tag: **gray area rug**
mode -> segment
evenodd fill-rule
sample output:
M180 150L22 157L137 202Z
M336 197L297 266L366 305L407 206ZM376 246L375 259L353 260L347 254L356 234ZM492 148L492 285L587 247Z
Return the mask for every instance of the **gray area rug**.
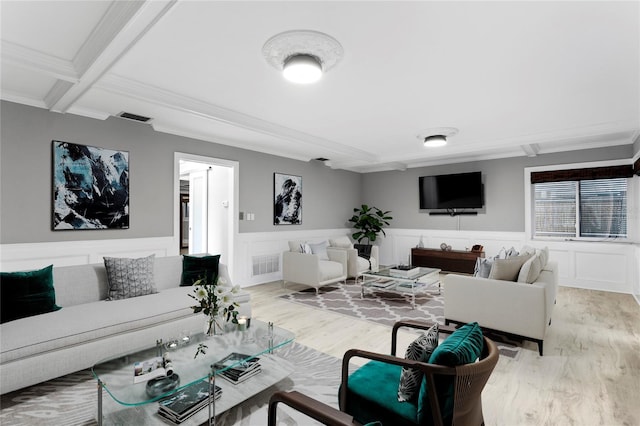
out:
M88 369L0 396L0 425L5 426L40 426L47 425L80 426L97 425L95 418L97 403L97 395L96 382ZM264 426L267 421L267 407L270 396L276 390L297 390L329 405L337 407L337 391L340 381L341 360L294 342L279 351L278 355L291 361L296 370L286 379L248 400L241 405L219 415L216 420L217 426ZM317 424L305 416L285 406L279 405L278 416L278 424L296 426ZM156 424L163 425L170 424L158 419Z
M412 310L411 299L411 294L405 293L401 294L380 290L375 291L365 290L364 297L361 297L361 286L350 279L346 284L338 284L321 287L318 295L314 288L307 289L281 296L284 300L357 318L382 324L391 327L396 322L403 319L413 319L444 324L444 290L439 290L437 286L432 286L422 293L415 295L416 308ZM491 333L488 337L495 341L502 356L517 358L520 352L519 342L510 339L499 334Z

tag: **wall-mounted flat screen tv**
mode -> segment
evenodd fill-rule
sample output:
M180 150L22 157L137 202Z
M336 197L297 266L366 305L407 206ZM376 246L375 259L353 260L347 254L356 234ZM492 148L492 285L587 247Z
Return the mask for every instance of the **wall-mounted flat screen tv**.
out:
M484 195L481 172L471 172L458 174L426 176L419 177L419 195L420 209L446 209L469 208L482 208L484 205Z

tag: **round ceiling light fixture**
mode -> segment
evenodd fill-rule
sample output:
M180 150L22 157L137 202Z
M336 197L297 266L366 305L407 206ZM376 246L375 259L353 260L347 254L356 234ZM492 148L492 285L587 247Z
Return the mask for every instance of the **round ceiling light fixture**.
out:
M291 82L302 84L309 84L317 81L330 69L342 59L344 51L339 42L329 35L320 32L308 30L293 30L278 34L270 38L264 45L262 49L263 55L268 63L278 70L283 72L284 77Z
M304 54L295 54L285 60L283 66L283 76L289 81L300 84L308 84L317 82L322 76L322 66L319 60L312 55Z
M448 142L447 139L457 134L458 133L458 129L451 127L443 127L439 128L434 128L428 129L424 131L417 135L417 138L422 141L425 147L433 148L434 147L441 147L447 145Z

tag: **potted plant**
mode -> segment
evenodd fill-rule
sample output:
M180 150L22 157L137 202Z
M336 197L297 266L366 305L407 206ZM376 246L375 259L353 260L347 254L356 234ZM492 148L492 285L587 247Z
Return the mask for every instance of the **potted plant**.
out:
M386 236L383 228L389 225L389 221L394 219L389 215L390 211L383 211L376 207L370 207L364 203L360 208L354 208L354 214L349 220L357 231L352 234L353 239L359 243L354 245L358 250L359 253L367 254L367 247L370 254L370 245L375 241L380 233ZM366 240L366 245L362 242Z

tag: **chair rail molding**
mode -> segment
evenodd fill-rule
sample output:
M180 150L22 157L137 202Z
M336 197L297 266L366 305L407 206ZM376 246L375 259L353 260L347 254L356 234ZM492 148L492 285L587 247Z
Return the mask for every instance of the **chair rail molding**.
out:
M550 258L558 262L558 273L559 285L563 286L631 294L640 300L640 264L640 245L629 243L529 240L524 232L466 231L419 229L402 229L394 228L386 230L387 237L379 240L381 264L408 263L411 249L417 246L422 237L424 248L439 248L441 243L446 243L456 250L469 250L473 244L482 244L487 258L496 256L502 248L515 247L517 251L525 244L538 248L549 247Z
M14 271L39 268L52 264L56 266L67 266L83 264L102 263L104 256L137 258L154 254L159 257L174 255L178 255L178 240L173 237L152 237L148 238L118 239L75 241L67 241L28 243L4 244L0 245L0 271Z

